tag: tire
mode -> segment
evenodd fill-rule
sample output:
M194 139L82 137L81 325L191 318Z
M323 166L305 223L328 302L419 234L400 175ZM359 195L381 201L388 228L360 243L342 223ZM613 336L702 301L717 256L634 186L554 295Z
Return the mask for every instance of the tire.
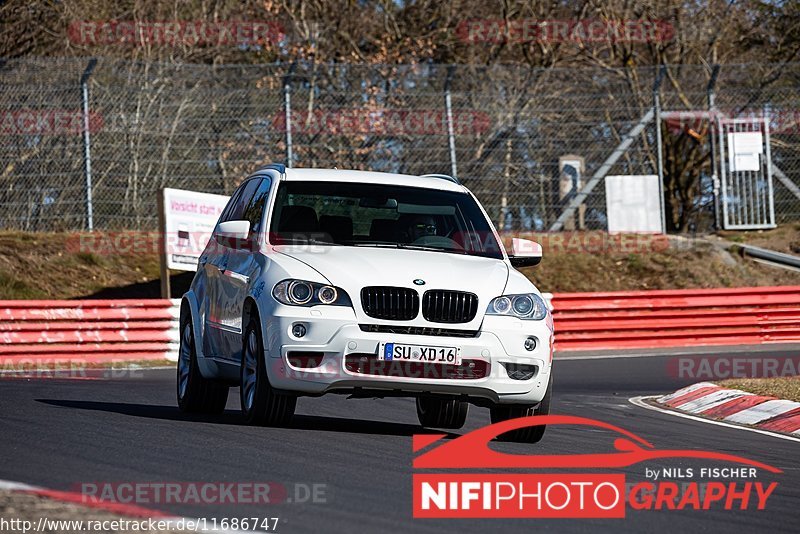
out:
M188 413L195 413L218 414L223 412L227 403L229 387L204 378L199 371L194 337L191 319L187 319L182 325L177 370L176 390L178 405L181 411Z
M538 405L496 405L490 409L490 416L492 424L512 419L523 417L539 415L548 415L550 411L551 397L553 381L552 368L545 396ZM546 425L538 425L519 429L505 433L496 438L500 441L510 441L524 443L537 443L542 439L546 429Z
M442 399L434 397L419 396L416 400L417 413L420 424L425 427L455 429L459 429L465 424L469 408L469 403L455 399Z
M267 426L284 426L290 422L296 407L297 397L278 393L274 390L269 382L264 355L263 344L258 316L253 316L246 329L243 344L240 380L240 398L242 410L245 420L249 424Z

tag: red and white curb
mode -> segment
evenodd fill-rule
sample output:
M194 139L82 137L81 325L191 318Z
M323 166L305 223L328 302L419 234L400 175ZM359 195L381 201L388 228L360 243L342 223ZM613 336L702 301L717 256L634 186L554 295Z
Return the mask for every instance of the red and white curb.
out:
M171 320L170 324L170 328L167 333L169 341L167 352L165 354L165 359L172 362L178 362L179 342L179 335L180 337L179 327L180 311L181 299L171 299L172 305L170 309Z
M176 530L191 520L198 527L190 532L199 532L221 534L230 534L260 533L264 531L252 530L247 531L217 528L202 528L197 519L174 516L157 510L150 509L135 505L88 499L82 493L47 489L17 482L0 479L0 491L33 495L52 500L105 511L122 516L141 519L152 518L164 522L168 530Z
M647 399L683 413L732 425L745 425L768 432L776 432L800 438L800 403L758 395L734 389L724 388L709 382L701 382L681 389L671 394L662 396L648 397ZM641 398L631 399L633 403L642 406Z

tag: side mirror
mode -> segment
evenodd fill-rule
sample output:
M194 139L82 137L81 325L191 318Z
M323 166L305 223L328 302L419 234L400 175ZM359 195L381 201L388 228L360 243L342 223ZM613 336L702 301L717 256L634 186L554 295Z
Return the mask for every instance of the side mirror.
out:
M512 250L509 259L513 267L526 267L538 265L541 261L542 257L542 247L536 242L524 239L516 238L512 238Z
M235 220L220 223L215 230L215 237L218 242L223 242L232 248L236 248L238 244L242 243L248 238L250 229L250 221L246 220Z

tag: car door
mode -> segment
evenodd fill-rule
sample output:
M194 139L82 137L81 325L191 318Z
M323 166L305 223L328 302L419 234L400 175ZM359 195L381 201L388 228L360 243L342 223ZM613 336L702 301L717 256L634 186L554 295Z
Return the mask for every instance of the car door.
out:
M202 331L202 339L203 353L208 357L216 356L219 345L217 324L217 297L219 290L219 278L223 270L226 259L225 252L217 240L217 228L219 223L226 221L238 198L241 193L241 189L237 188L231 196L227 204L223 210L206 247L200 257L198 263L198 271L203 271L203 285L202 298L199 304L201 317L203 322Z
M225 310L230 307L230 300L236 297L229 294L225 275L232 250L231 241L218 232L219 223L237 220L242 220L245 207L251 198L257 184L251 180L247 180L239 186L232 196L230 201L223 212L209 244L210 251L201 258L201 265L206 274L205 324L203 339L204 354L213 357L224 357L227 353L225 332L236 326L230 324Z
M264 211L270 191L271 181L269 177L259 176L249 180L249 184L243 194L242 210L238 220L248 220L250 224L250 231L247 239L228 243L227 261L220 280L220 293L221 297L220 320L221 351L220 357L238 362L241 358L243 328L247 326L242 324L243 309L244 301L248 294L251 283L258 279L262 262L258 262L260 254L259 240Z

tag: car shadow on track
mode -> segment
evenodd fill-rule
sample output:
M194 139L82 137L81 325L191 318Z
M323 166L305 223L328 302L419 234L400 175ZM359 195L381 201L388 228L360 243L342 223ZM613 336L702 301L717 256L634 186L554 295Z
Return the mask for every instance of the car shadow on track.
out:
M115 413L130 416L175 421L198 422L227 425L247 426L239 412L231 410L216 415L183 413L175 406L154 405L134 403L51 399L35 399L39 403L59 407ZM411 436L415 434L445 434L448 439L459 435L440 431L427 429L418 425L380 421L351 419L311 415L295 415L287 426L282 430L306 430L311 431L400 436Z

